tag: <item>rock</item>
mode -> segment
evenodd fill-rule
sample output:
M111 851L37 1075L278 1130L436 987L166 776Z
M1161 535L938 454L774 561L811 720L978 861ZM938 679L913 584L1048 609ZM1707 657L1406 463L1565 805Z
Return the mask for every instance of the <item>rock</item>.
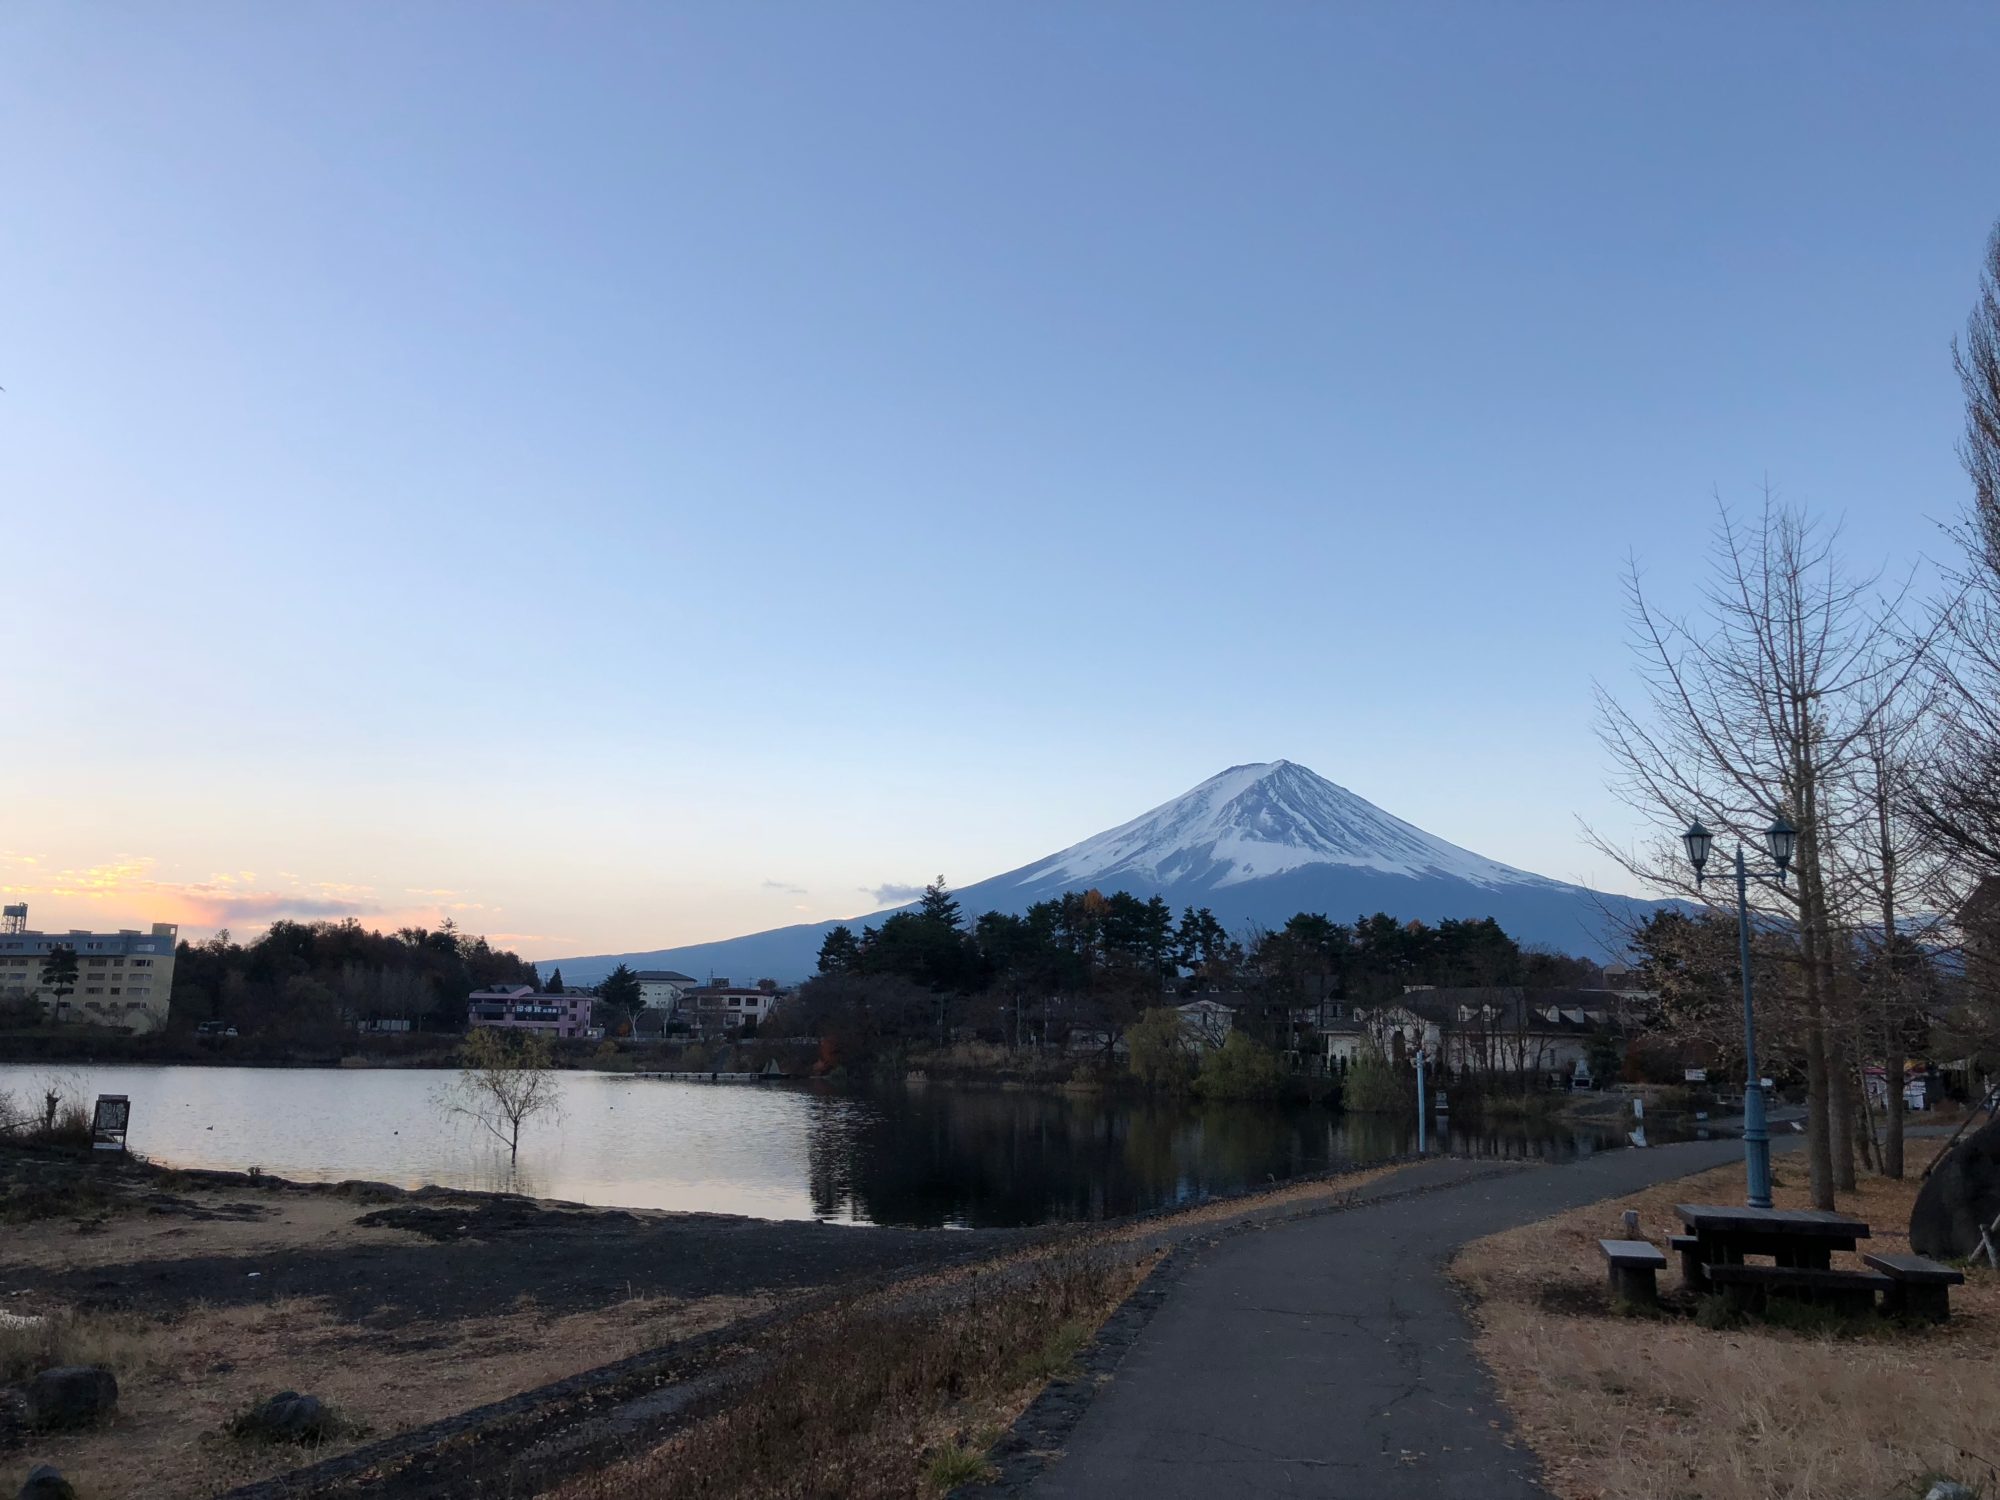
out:
M18 1500L76 1500L76 1491L54 1466L43 1464L32 1468L18 1494Z
M1919 1192L1910 1220L1910 1241L1914 1253L1938 1259L1957 1259L1971 1256L1978 1247L1981 1229L2000 1217L2000 1120L1994 1120L1965 1139L1939 1163Z
M237 1418L232 1427L235 1436L266 1441L300 1443L321 1441L336 1434L339 1425L331 1410L317 1398L285 1390L267 1398Z
M111 1412L118 1399L118 1385L112 1373L100 1367L77 1366L48 1369L34 1376L27 1386L27 1415L30 1426L41 1428L64 1428L90 1425Z
M1924 1500L1978 1500L1977 1492L1962 1484L1948 1480L1938 1480L1926 1492Z

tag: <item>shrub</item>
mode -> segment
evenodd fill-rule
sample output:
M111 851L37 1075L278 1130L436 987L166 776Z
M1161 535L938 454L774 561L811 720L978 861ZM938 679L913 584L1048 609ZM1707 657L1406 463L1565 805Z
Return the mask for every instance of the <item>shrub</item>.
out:
M1179 1014L1169 1008L1148 1009L1125 1033L1129 1053L1128 1068L1134 1079L1148 1089L1177 1090L1187 1087L1194 1074L1194 1064L1187 1047Z
M1269 1098L1280 1092L1285 1085L1286 1075L1276 1055L1242 1032L1232 1031L1222 1046L1207 1053L1202 1061L1195 1087L1204 1097L1219 1099Z
M1369 1045L1357 1056L1345 1077L1341 1101L1344 1109L1360 1112L1397 1112L1409 1107L1411 1101L1396 1070L1378 1048Z

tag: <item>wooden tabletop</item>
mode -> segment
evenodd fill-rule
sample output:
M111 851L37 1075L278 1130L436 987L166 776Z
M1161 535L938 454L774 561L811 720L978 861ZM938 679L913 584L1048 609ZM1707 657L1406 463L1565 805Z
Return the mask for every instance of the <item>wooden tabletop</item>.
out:
M1750 1232L1847 1239L1865 1238L1871 1236L1867 1222L1831 1211L1758 1209L1745 1206L1678 1204L1675 1209L1685 1226L1699 1234L1706 1232Z

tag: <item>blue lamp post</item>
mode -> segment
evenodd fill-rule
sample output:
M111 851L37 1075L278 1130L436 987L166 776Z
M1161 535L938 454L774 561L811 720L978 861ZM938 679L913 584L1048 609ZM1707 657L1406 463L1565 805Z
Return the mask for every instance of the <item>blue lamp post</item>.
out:
M1772 1207L1766 1103L1756 1056L1747 893L1748 874L1740 839L1735 850L1734 865L1739 911L1739 952L1746 1061L1746 1084L1743 1137L1745 1150L1748 1206L1755 1208ZM1766 844L1781 886L1796 848L1797 830L1780 814L1766 831ZM1699 888L1714 836L1697 821L1682 836Z

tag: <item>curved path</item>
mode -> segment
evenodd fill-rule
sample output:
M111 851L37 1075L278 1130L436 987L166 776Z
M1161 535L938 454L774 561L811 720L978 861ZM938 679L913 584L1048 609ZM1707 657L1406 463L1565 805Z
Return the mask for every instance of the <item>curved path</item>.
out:
M1385 1201L1256 1229L1219 1241L1187 1268L1077 1423L1065 1451L1027 1489L1038 1500L1216 1500L1220 1497L1300 1495L1364 1500L1545 1500L1532 1454L1512 1443L1501 1407L1473 1350L1462 1298L1443 1273L1458 1246L1494 1232L1741 1158L1741 1142L1725 1140L1610 1152L1560 1167L1526 1167L1495 1176L1492 1163L1454 1159L1424 1162L1373 1184L1359 1196Z

